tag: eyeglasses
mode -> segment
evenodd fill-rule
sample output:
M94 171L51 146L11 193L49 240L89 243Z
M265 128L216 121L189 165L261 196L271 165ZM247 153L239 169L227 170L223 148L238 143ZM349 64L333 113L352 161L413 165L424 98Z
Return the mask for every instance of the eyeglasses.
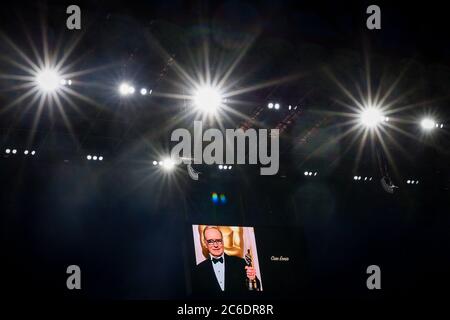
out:
M210 245L216 244L221 245L223 241L221 240L223 239L209 239L211 240L206 240L207 244Z

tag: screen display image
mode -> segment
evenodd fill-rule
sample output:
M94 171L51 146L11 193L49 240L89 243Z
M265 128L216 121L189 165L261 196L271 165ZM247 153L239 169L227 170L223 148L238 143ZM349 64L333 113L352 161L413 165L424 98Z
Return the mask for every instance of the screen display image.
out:
M225 226L194 224L191 228L193 245L191 279L191 291L194 296L219 297L223 296L240 297L270 295L268 296L289 294L292 288L301 286L305 270L306 261L302 245L294 247L287 245L295 242L302 243L298 230L287 228L279 228L232 226Z
M263 285L261 271L259 266L257 246L253 227L225 226L193 225L192 230L194 245L196 266L193 271L193 292L200 294L219 294L223 293L232 294L244 294L253 291L263 291Z

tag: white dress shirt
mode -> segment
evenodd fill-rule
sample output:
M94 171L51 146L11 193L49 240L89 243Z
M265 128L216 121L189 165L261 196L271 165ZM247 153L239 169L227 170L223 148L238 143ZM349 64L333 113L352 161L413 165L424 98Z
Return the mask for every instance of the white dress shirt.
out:
M224 254L221 254L223 255L219 257L215 257L210 254L211 262L211 263L213 267L216 278L220 286L222 291L226 290L225 289L225 261ZM221 258L222 256L223 262L224 263L217 262L215 263L211 260L213 259L217 259Z

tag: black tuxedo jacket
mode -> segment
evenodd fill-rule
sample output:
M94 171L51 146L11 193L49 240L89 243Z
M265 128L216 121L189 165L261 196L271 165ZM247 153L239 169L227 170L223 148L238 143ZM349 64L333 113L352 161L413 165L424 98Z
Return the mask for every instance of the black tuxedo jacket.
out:
M211 259L208 259L200 263L195 269L193 273L192 290L195 295L206 296L237 296L242 295L248 292L246 279L247 280L245 267L246 265L245 260L241 258L224 254L225 268L225 291L222 291L215 275Z

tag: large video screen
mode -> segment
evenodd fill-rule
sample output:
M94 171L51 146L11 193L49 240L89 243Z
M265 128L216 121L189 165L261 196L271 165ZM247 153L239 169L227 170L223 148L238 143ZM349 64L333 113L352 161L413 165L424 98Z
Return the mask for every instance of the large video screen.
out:
M233 297L282 296L294 294L300 295L299 289L306 286L306 258L303 241L300 230L292 228L276 228L195 224L190 226L190 230L192 243L190 257L191 266L190 275L190 291L193 296L206 297L221 297L226 296Z

